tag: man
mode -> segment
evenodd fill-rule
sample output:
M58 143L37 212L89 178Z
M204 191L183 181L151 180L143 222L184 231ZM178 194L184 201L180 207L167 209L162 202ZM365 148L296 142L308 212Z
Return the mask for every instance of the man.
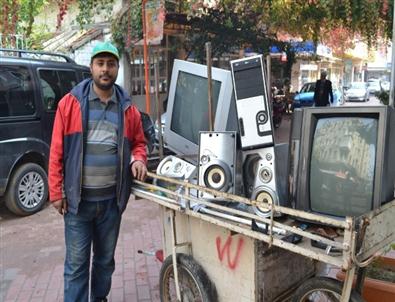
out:
M314 102L316 107L320 107L327 106L333 103L333 96L332 85L331 81L330 81L326 79L327 73L326 71L322 71L320 79L316 82L314 94ZM329 102L329 98L330 96L330 100Z
M54 123L49 164L49 176L50 200L58 212L64 216L66 253L64 272L64 302L88 302L89 282L91 278L90 291L91 301L105 301L111 287L111 280L115 267L114 254L119 232L122 212L125 210L130 193L132 175L139 180L144 180L146 173L146 147L140 114L124 90L115 84L119 67L119 52L111 43L98 43L93 50L90 67L92 79L85 80L79 84L59 102ZM91 245L93 253L91 275L90 279L90 261Z

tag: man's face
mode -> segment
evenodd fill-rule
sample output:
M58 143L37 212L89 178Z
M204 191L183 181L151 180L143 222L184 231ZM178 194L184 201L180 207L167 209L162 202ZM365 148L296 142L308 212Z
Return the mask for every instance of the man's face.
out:
M111 89L117 78L118 72L119 67L117 59L113 56L108 54L102 54L104 55L99 55L93 58L90 67L92 78L94 82L97 87L103 90L107 90Z

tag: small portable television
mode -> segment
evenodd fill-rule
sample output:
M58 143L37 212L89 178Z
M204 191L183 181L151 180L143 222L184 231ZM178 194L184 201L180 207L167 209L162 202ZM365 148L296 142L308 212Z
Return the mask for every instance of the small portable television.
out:
M306 108L302 110L295 110L290 138L290 197L294 208L305 211L322 214L341 219L347 216L356 217L375 209L394 199L395 161L395 113L393 107L383 106L367 106L365 107L336 107Z
M166 123L164 133L164 139L167 147L177 154L196 156L196 158L191 158L192 161L197 159L199 148L199 131L209 131L208 98L208 89L207 66L182 60L175 60L174 63L170 85L166 117ZM227 70L216 68L212 68L212 105L214 120L214 131L237 131L238 127L237 124L236 107L233 95L233 90L231 72Z

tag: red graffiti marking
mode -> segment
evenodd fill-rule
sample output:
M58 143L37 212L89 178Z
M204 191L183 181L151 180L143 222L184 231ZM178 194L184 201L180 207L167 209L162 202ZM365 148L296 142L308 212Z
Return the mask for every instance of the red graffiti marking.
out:
M243 239L239 238L237 245L236 252L233 258L234 259L231 259L230 250L230 248L232 244L232 236L229 236L228 238L222 247L221 246L221 238L218 236L216 239L216 244L218 256L219 260L222 262L226 252L227 258L227 263L230 269L234 270L236 267L238 263L241 252L242 247L244 243Z

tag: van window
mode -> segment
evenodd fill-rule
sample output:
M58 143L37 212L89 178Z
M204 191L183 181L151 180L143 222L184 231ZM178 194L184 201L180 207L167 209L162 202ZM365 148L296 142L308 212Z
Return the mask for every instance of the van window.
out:
M78 83L76 74L74 71L58 70L48 70L41 69L39 72L42 93L43 97L43 101L44 109L48 111L54 111L57 109L57 105L61 98L65 95Z
M86 79L91 78L91 73L85 72L81 73L83 74L83 79Z
M36 109L35 106L32 85L32 80L27 68L19 66L8 66L2 65L0 68L0 117L26 116L34 114Z

